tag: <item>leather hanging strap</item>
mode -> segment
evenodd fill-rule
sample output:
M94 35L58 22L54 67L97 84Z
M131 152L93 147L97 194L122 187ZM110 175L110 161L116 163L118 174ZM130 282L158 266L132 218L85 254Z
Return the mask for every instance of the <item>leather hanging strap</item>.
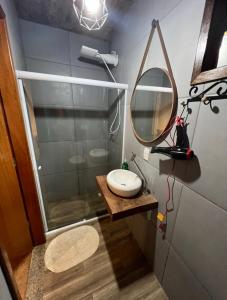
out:
M151 43L154 33L156 26L156 20L153 20L152 22L152 26L148 39L144 54L142 60L139 71L137 77L136 84L134 85L136 85L139 79L142 74L143 70L147 57L150 47Z
M155 139L149 142L142 139L138 136L133 125L133 130L135 135L139 141L140 142L146 146L150 145L150 146L163 140L163 137L167 136L175 121L175 117L177 110L177 91L175 82L171 66L165 45L160 26L159 25L159 21L154 19L152 22L152 25L145 50L140 67L138 74L137 79L134 86L133 93L135 92L137 84L140 79L143 72L144 67L150 48L155 29L157 29L158 36L160 41L161 47L163 53L167 68L169 77L171 81L173 91L172 102L172 108L170 118L168 123L165 129L161 135ZM131 119L132 121L132 117L131 115Z
M143 70L147 57L150 47L153 36L156 28L157 28L157 30L163 53L164 57L167 67L171 79L174 79L172 70L168 55L165 45L161 30L159 23L159 21L154 19L152 22L152 27L150 32L145 50L142 61L140 67L136 82L135 87L137 83L142 74Z

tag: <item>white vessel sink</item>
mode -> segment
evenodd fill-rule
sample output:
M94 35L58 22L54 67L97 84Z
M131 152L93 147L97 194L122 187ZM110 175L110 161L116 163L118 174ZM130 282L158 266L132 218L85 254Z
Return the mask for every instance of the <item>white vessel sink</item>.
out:
M140 191L142 184L142 180L134 173L130 171L121 169L117 169L112 171L107 175L107 183L111 191L118 195L122 197L127 197L125 198L131 197L135 195Z

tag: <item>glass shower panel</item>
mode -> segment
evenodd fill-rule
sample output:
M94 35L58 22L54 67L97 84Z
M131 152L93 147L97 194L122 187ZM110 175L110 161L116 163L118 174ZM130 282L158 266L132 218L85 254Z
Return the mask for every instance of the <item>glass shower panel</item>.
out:
M40 182L45 213L49 230L51 230L107 213L96 185L95 176L107 174L113 167L120 166L121 159L123 119L121 121L121 127L117 135L113 136L109 134L109 127L116 112L117 102L121 101L121 120L123 115L124 101L123 93L119 98L117 90L99 87L61 83L37 81L26 81L25 93L27 108L29 116Z
M119 126L119 130L113 134L109 135L108 140L109 138L109 157L108 155L109 162L109 166L111 170L120 168L122 163L122 153L123 135L124 121L124 117L125 91L123 90L113 89L109 89L108 98L109 103L108 114L108 126L109 130L113 126L113 131ZM120 109L118 110L117 119L116 117L117 109Z

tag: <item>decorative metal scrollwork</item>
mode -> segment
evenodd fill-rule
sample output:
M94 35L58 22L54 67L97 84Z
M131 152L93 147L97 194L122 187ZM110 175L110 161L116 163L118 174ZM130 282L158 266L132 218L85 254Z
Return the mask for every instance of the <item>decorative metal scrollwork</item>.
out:
M197 86L192 86L189 92L190 99L189 97L186 102L182 102L182 105L188 107L189 103L196 102L201 102L205 104L203 105L209 105L212 111L216 113L219 111L217 107L213 107L212 105L212 101L214 100L218 100L227 99L227 81L223 80L214 83L206 89L200 93L198 93L199 87ZM206 95L209 91L211 95ZM213 89L214 93L211 93Z

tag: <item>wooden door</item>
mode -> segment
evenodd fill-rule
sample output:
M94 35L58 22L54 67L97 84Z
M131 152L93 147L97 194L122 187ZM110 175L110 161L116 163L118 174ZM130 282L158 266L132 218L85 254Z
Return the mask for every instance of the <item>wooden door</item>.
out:
M32 242L25 210L23 203L23 199L18 178L9 135L4 111L2 103L2 99L0 94L0 242L6 250L12 264L32 250Z
M12 147L17 167L17 171L21 186L21 190L23 194L23 198L30 226L33 245L38 245L45 242L45 237L39 204L38 195L36 189L35 180L33 172L32 163L30 157L28 145L23 119L19 96L12 55L11 54L10 45L7 30L6 17L0 5L0 89L9 132L10 139L12 143Z

